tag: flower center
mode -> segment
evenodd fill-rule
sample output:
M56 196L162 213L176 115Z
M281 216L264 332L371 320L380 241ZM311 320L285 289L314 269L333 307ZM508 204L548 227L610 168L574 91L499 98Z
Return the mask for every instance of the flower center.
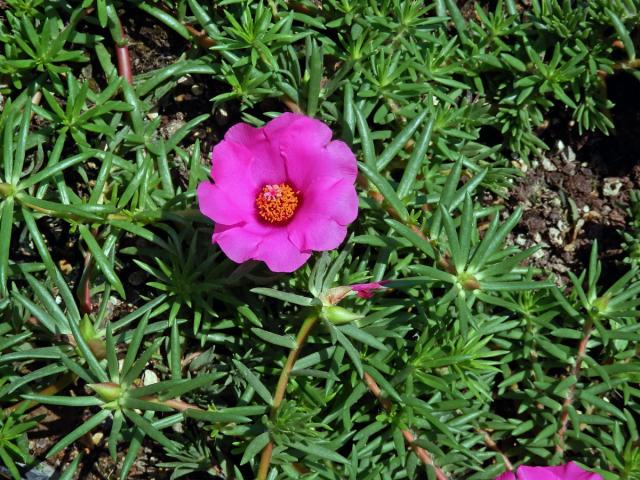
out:
M291 186L285 183L273 184L265 185L256 197L256 204L259 216L266 221L270 223L283 223L292 218L298 206L299 202L298 192L294 191Z

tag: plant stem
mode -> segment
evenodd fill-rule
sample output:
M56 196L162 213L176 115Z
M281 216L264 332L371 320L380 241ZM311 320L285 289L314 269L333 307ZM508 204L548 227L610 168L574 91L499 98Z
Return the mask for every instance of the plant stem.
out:
M575 398L576 386L577 386L583 360L586 355L586 349L593 327L593 322L592 318L588 318L585 322L583 329L582 336L579 344L574 366L571 373L575 377L576 381L569 389L563 405L560 424L560 427L557 433L558 442L556 445L556 452L562 455L565 447L564 440L567 429L569 417L569 410Z
M620 62L617 63L613 65L614 70L631 70L640 68L640 59L635 59L633 60L627 60Z
M55 395L72 383L78 377L72 373L66 373L59 378L55 383L44 388L37 392L38 395L43 395L50 396ZM8 414L19 409L26 404L25 411L39 404L39 402L28 400L23 400L15 404L4 409L4 414Z
M437 480L449 480L447 476L435 463L430 453L420 446L414 444L416 437L409 429L403 429L401 431L405 440L423 464L429 465L434 469ZM383 396L380 388L375 380L368 373L364 373L363 379L371 392L381 404L385 411L391 410L392 405L391 401Z
M290 351L288 357L280 375L273 398L270 414L271 420L275 417L284 398L291 372L308 338L311 331L319 319L316 313L315 313L305 319L296 337L296 347ZM257 476L257 480L265 480L267 477L274 445L272 440L263 448Z
M114 38L118 70L119 75L125 79L129 84L133 85L133 77L130 56L124 29L121 22L119 27L121 35L124 40L124 44L121 44Z
M404 221L401 217L389 204L381 193L371 188L368 180L364 174L359 173L356 180L359 186L366 192L368 196L394 219L410 228L418 236L433 247L437 255L436 243L426 235L424 233L420 227L412 223ZM442 268L450 273L452 272L452 266L446 256L441 255L437 258Z
M477 430L482 434L484 438L484 442L486 446L498 454L502 459L504 463L507 470L511 472L515 469L508 457L500 448L492 438L488 431L481 429Z

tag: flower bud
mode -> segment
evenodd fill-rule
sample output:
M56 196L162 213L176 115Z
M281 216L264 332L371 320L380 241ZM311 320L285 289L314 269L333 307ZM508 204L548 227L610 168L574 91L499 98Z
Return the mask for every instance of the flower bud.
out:
M324 305L336 305L343 299L352 291L351 287L347 286L340 286L338 287L330 288L323 297L322 301Z
M338 306L324 306L321 311L321 317L337 325L349 323L355 320L362 318L362 316L355 313L345 308Z
M106 356L106 344L102 338L98 334L88 316L85 315L80 322L80 332L82 337L98 360L104 359Z
M97 393L100 398L106 402L110 402L119 399L122 395L123 392L121 386L117 384L109 382L104 382L106 383L88 384L87 386Z

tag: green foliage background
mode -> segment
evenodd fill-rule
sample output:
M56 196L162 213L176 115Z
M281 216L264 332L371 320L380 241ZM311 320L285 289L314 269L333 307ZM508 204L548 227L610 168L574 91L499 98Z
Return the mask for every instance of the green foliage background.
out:
M638 324L637 230L626 232L629 269L615 283L603 284L596 244L585 271L570 274L570 285L560 286L544 272L525 266L535 249L520 251L507 240L522 214L479 202L482 192L504 197L520 172L511 161L526 163L547 147L536 133L555 114L574 121L578 131L612 131L605 77L623 73L637 76L638 1L634 0L468 2L462 9L453 0L225 1L6 0L0 3L0 382L0 460L16 479L23 464L35 464L26 441L40 420L27 414L37 404L74 407L87 418L63 433L46 455L53 457L90 432L105 431L106 447L118 464L118 478L126 479L143 444L155 446L172 478L192 478L196 471L223 478L254 478L262 448L274 442L271 478L375 479L436 478L436 469L421 462L401 432L410 431L448 479L492 479L505 470L505 463L554 464L575 459L608 479L640 479ZM212 225L196 211L195 187L208 176L209 146L236 120L259 125L289 108L325 120L357 153L360 163L360 213L342 250L315 257L293 275L273 275L258 264L234 265L210 241ZM325 309L292 373L283 405L270 417L269 407L278 376L304 317L317 312L330 287L384 279L393 281L371 301L350 296L340 304L359 319L341 324ZM135 74L132 85L119 76L116 49L128 44L119 22L132 16L170 31L177 59L159 69ZM159 114L181 106L173 99L187 77L209 86L216 94L189 111L179 128L167 131ZM371 378L382 389L382 404L362 379ZM60 478L72 478L82 459L78 455Z

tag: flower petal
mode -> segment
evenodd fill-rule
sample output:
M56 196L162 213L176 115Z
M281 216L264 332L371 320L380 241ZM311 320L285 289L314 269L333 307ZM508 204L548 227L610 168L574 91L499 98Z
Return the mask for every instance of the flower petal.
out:
M324 125L327 128L325 124L310 117L301 114L286 112L269 121L263 128L267 136L274 144L279 142L290 135L295 124L296 130L299 126L299 122L310 121Z
M351 289L356 292L358 297L368 299L373 297L375 291L386 287L383 286L390 281L387 280L382 280L378 282L363 283L361 284L355 284L351 285Z
M280 227L276 229L269 235L264 237L258 248L254 258L265 262L270 270L274 272L292 272L298 269L308 260L311 255L311 251L302 251L292 243L289 239L285 228Z
M232 141L223 140L213 148L211 159L212 163L211 176L216 183L230 189L234 189L239 192L243 192L257 187L249 172L253 159L253 154L246 146Z
M234 190L229 190L218 184L213 184L209 182L202 182L197 189L197 195L200 211L206 216L210 218L217 223L228 225L233 225L248 221L255 216L255 210L253 204L253 198L247 196L245 191L241 190L236 193Z
M591 472L585 470L574 462L570 462L564 465L554 466L520 466L517 470L517 479L520 480L603 480L601 475ZM510 472L505 472L495 480L516 480L514 473Z
M329 158L328 165L324 166L324 170L330 170L332 177L339 177L354 184L358 171L356 158L350 147L345 142L338 140L334 140L327 145L326 149L329 154Z
M286 162L288 179L299 189L304 189L321 178L342 179L353 185L357 175L357 163L354 155L348 146L344 142L336 140L324 145L315 141L304 138L304 132L295 131L287 141L282 144L282 154Z
M353 184L348 181L324 178L312 184L302 192L302 204L287 227L291 241L302 250L313 250L322 251L334 249L340 245L346 236L346 226L356 218L358 207L358 198Z
M540 466L536 467L524 466L520 466L517 470L518 480L563 480L564 477L559 477L554 471L556 467L546 467Z
M289 238L293 244L301 250L307 250L322 251L331 250L338 247L346 237L347 231L346 226L340 224L336 221L323 215L314 213L306 215L296 215L291 223L287 227L289 234Z
M213 237L213 242L218 244L224 253L234 262L241 263L251 259L255 260L264 261L269 269L274 272L292 272L298 269L312 256L310 251L303 252L289 240L285 228L263 225L256 222L236 226L216 225Z
M496 478L496 480L517 480L514 473L512 472L505 472Z
M306 117L302 117L289 128L286 137L282 137L280 144L281 154L285 160L288 178L297 188L303 189L312 181L323 175L342 176L342 172L336 167L332 154L339 149L332 147L330 151L327 147L331 144L332 131L323 122ZM349 149L355 169L355 158Z
M217 243L223 252L232 260L237 263L241 263L253 258L255 258L255 254L263 238L261 234L256 233L249 230L243 225L237 226L232 226L216 224L212 239L213 243Z
M228 225L236 224L246 220L252 216L255 209L255 193L257 189L249 173L249 169L252 161L252 153L242 145L224 140L214 147L212 154L212 164L211 175L215 182L215 185L207 181L200 184L197 190L197 194L201 212L215 221Z
M567 463L567 464L555 467L551 467L560 479L583 480L602 480L602 476L596 473L591 472L584 469L574 462Z
M328 218L332 218L342 225L348 225L356 219L358 211L358 195L352 182L348 180L337 180L333 178L322 178L311 184L307 188L302 191L302 203L296 215L303 216L307 216L311 214L318 214Z
M277 184L286 181L286 173L284 161L280 153L280 145L279 140L284 133L275 135L273 139L267 135L267 127L285 115L282 115L261 128L256 128L244 123L237 124L228 130L225 136L225 140L244 145L251 152L253 159L249 172L254 183L260 187L266 184ZM275 132L279 132L282 128L278 128Z
M310 219L320 217L334 220L341 225L347 225L354 221L358 215L358 195L353 184L347 181L324 177L308 186L302 193L302 202L290 225L294 228L304 228L309 225Z

